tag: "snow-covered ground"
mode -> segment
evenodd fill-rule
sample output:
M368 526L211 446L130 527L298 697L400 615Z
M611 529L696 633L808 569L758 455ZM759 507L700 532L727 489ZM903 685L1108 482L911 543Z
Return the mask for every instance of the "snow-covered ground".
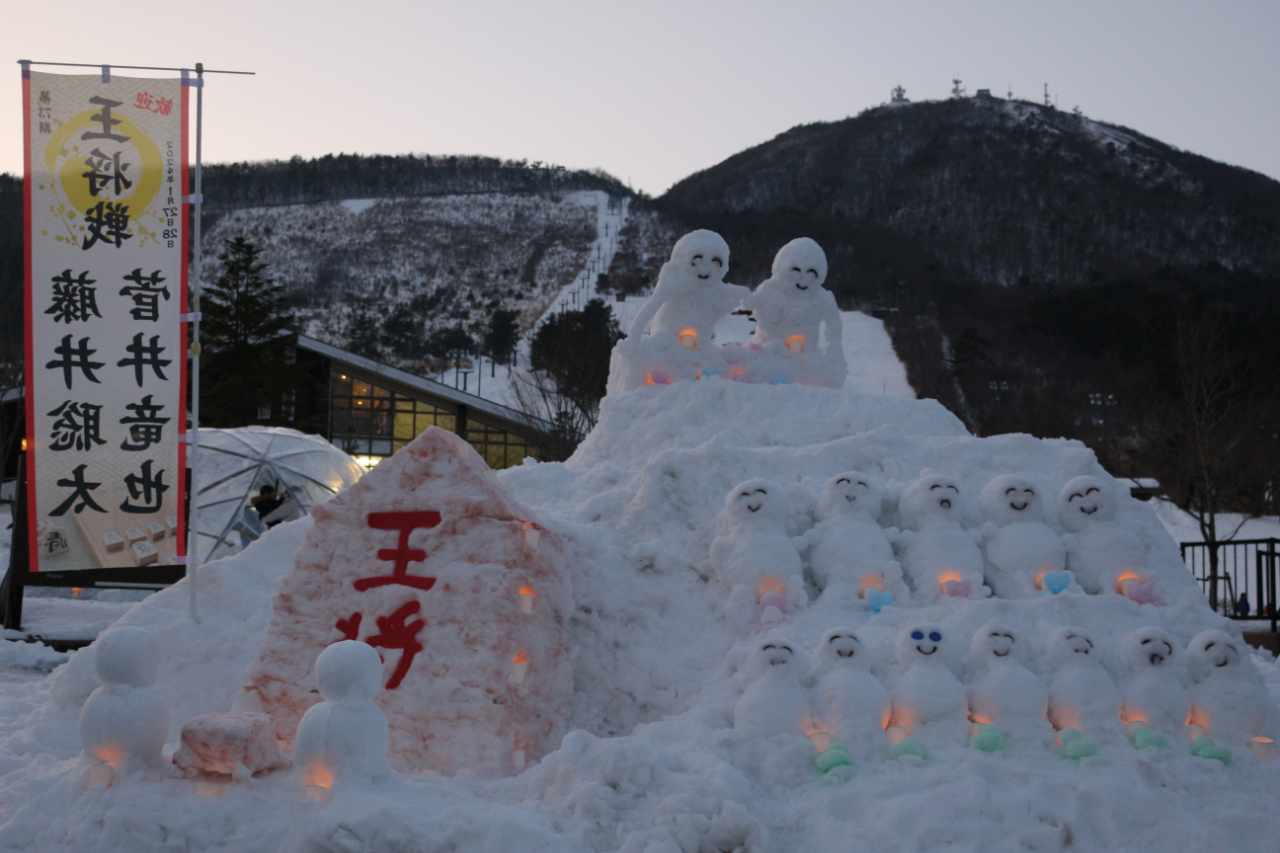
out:
M1186 745L1138 751L1125 743L1106 745L1094 756L1071 762L1036 744L1005 754L938 745L928 761L859 762L855 779L831 785L814 766L814 748L799 732L760 736L732 728L734 706L746 685L745 657L765 633L743 626L707 558L726 492L751 476L785 484L799 526L811 525L814 496L827 477L857 467L889 481L886 525L897 525L896 491L926 468L945 470L969 493L1000 472L1022 471L1052 495L1076 474L1092 474L1119 488L1079 443L1010 436L975 439L937 402L911 399L904 382L889 394L790 386L753 386L713 379L645 388L604 402L600 424L569 462L529 464L497 473L498 481L565 540L577 611L567 625L576 657L569 734L559 749L511 779L398 775L384 787L338 791L327 805L302 798L296 775L280 772L223 787L221 797L202 797L187 779L134 777L107 788L87 788L76 726L81 705L96 685L91 648L76 652L48 678L0 687L0 850L615 851L626 853L809 851L1272 851L1280 810L1280 761L1262 763L1241 748L1232 767L1190 755ZM770 634L810 655L823 631L841 624L857 629L876 658L873 673L892 685L901 673L891 649L906 625L929 621L947 636L950 668L967 681L973 674L963 655L975 630L998 616L1030 646L1030 669L1048 676L1044 636L1056 626L1077 625L1091 632L1113 677L1125 683L1116 655L1120 639L1141 625L1162 625L1180 646L1204 628L1235 629L1204 606L1153 508L1126 499L1119 520L1143 539L1166 605L1145 607L1118 596L1056 596L1023 601L949 599L870 612L856 603L822 600L791 614ZM242 553L199 569L203 623L187 619L185 583L146 598L120 620L152 631L165 653L158 688L171 707L170 750L187 718L232 707L267 628L273 597L312 521L308 518L277 527ZM1280 689L1276 663L1257 655L1253 661L1274 697Z

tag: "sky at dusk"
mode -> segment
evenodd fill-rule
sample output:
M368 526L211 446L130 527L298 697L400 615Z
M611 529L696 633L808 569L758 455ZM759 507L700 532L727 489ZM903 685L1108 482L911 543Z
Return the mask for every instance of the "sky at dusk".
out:
M1280 3L1267 0L1100 2L596 2L280 2L276 0L220 0L216 3L79 3L53 11L49 4L4 0L0 12L0 56L10 62L10 84L0 86L0 171L19 173L23 164L19 60L185 66L256 71L255 77L212 76L205 90L205 161L219 162L347 153L478 154L603 169L655 196L689 174L802 123L839 120L886 101L893 86L902 84L912 100L945 98L957 76L967 88L1040 101L1045 83L1062 110L1079 106L1088 117L1127 126L1183 149L1280 178Z

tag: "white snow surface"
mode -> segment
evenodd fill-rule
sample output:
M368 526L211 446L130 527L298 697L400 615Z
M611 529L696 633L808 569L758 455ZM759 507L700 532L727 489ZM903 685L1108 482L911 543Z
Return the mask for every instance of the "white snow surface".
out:
M972 495L997 474L1021 473L1052 495L1073 477L1089 474L1115 484L1080 443L1015 435L976 439L937 402L790 385L758 386L712 380L650 387L604 401L599 425L567 463L526 464L497 473L500 483L564 538L577 608L569 627L576 654L569 732L559 749L514 778L490 780L401 775L379 786L338 791L327 804L302 798L297 774L282 771L223 786L221 798L199 798L191 780L139 774L89 789L75 722L96 682L90 646L40 682L0 686L0 851L456 851L621 851L631 853L726 851L1273 851L1280 812L1280 760L1263 763L1239 749L1232 767L1189 755L1189 744L1139 751L1124 743L1103 746L1095 756L1068 762L1046 749L989 754L962 745L929 760L861 761L851 781L826 785L802 732L760 736L732 729L733 710L748 683L747 657L765 635L745 633L725 615L726 592L709 568L708 553L727 490L746 479L764 477L786 488L798 526L813 524L811 506L826 479L850 469L871 472L887 483L883 526L898 526L897 494L927 467L951 475ZM1029 670L1047 679L1046 645L1053 629L1072 624L1088 630L1112 679L1123 681L1119 643L1139 626L1163 627L1180 646L1211 627L1239 638L1238 629L1208 609L1152 507L1124 498L1118 520L1140 535L1175 604L1143 607L1119 596L1060 595L1019 601L944 599L933 605L888 606L879 614L820 600L788 615L772 632L807 660L825 631L841 625L856 630L873 661L872 674L891 688L899 672L893 646L906 625L929 622L947 632L955 655L944 663L967 685L976 679L962 658L975 631L995 618L1019 633ZM163 657L156 688L171 709L168 751L176 747L182 722L197 714L230 710L266 630L272 597L312 521L309 517L276 527L244 551L199 568L202 623L187 618L185 582L137 603L117 624L143 626L157 638ZM1252 675L1280 695L1280 664L1254 653Z

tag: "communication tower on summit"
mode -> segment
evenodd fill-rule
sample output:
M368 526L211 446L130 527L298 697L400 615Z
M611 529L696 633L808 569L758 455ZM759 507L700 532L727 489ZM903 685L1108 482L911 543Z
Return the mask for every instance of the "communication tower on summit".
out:
M1044 85L1044 106L1052 106L1048 90L1047 81Z
M910 101L905 97L906 89L899 84L891 90L891 103L907 103Z
M953 87L951 91L951 96L954 98L960 98L965 97L966 93L965 87L963 85L962 80L953 78Z

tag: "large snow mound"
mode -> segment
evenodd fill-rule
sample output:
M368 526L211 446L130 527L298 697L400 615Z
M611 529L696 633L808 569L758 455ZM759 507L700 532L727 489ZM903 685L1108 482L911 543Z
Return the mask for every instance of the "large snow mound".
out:
M793 386L756 386L713 380L647 388L605 401L599 425L567 463L526 464L497 474L502 485L564 539L577 610L568 625L576 655L569 732L559 749L517 777L502 780L400 776L386 789L340 796L325 806L300 800L296 778L278 773L230 786L221 799L197 799L186 780L137 778L111 788L86 789L75 724L80 706L95 686L91 647L75 655L0 719L0 850L585 850L663 853L706 851L1093 851L1272 850L1280 806L1280 761L1264 763L1242 754L1231 767L1190 755L1186 744L1140 751L1122 743L1075 762L1046 750L990 754L966 748L929 762L859 762L855 779L825 786L806 739L788 734L763 737L732 729L733 709L744 688L746 655L764 634L744 632L726 612L727 591L716 581L707 557L727 491L746 479L765 477L787 489L797 530L813 523L811 507L826 479L853 468L872 472L888 483L882 525L897 525L896 494L926 468L947 473L973 496L994 475L1017 472L1051 495L1076 476L1091 475L1118 487L1083 444L1018 435L975 439L937 403ZM807 655L828 628L855 627L878 657L872 672L888 683L897 675L892 649L902 627L921 621L940 625L962 650L979 627L998 617L1029 645L1027 667L1044 676L1047 636L1066 624L1088 629L1117 677L1119 642L1138 626L1160 626L1183 646L1202 629L1238 630L1208 609L1152 508L1127 498L1120 502L1119 521L1141 537L1171 604L1143 607L1121 596L1058 595L1021 601L952 599L872 611L822 600L789 615L773 632ZM203 623L186 619L184 584L142 601L119 622L151 630L165 655L157 688L171 706L171 749L184 719L230 709L265 633L274 595L312 521L280 525L242 553L200 568ZM973 676L958 657L951 667L965 681ZM1262 662L1270 683L1280 681L1273 663Z

